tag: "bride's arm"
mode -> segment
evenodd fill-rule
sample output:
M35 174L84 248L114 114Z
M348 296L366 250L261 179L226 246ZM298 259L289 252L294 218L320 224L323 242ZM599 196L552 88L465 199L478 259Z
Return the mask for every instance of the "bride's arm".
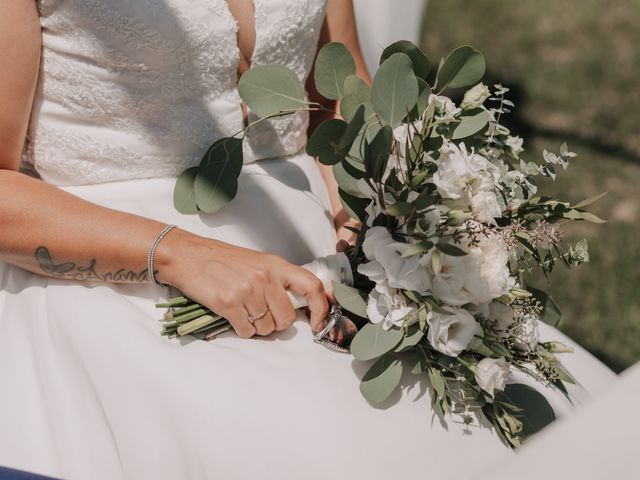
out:
M146 261L148 248L164 225L155 221L94 205L19 172L19 164L39 69L40 29L35 3L31 0L5 0L0 18L0 260L38 274L62 279L120 282L147 282ZM240 336L246 337L285 328L295 320L295 313L286 293L286 288L307 296L312 312L312 325L316 330L323 321L327 310L327 301L320 281L304 269L290 264L279 257L241 248L174 229L161 243L156 255L155 268L158 281L174 285L190 297L229 319ZM248 314L259 316L267 307L271 312L253 326L247 320Z
M358 37L352 0L328 0L327 16L322 30L319 47L329 42L342 42L350 51L356 61L356 74L370 84L371 80L361 51ZM354 239L354 234L344 227L354 223L342 206L338 192L338 186L333 175L332 167L319 164L321 171L329 192L330 196L335 225L339 241L337 248L343 251ZM332 109L337 110L335 102L331 104L319 95L315 89L311 76L308 87L312 100L321 103L326 107ZM328 118L322 112L311 118L311 130Z

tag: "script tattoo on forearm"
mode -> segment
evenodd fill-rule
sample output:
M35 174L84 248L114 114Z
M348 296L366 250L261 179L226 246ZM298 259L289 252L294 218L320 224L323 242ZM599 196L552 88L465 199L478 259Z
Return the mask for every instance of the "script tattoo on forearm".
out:
M139 283L148 281L148 274L147 269L137 272L131 270L121 269L111 272L99 273L95 270L97 261L94 257L86 266L79 265L74 262L67 262L58 264L54 263L53 259L48 249L43 246L39 246L35 252L35 256L42 271L52 276L80 281L128 282L134 282Z

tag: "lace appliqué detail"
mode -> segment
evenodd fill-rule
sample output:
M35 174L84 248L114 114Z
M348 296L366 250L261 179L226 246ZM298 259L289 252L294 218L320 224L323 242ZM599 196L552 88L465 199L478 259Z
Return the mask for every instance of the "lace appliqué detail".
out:
M177 175L184 168L196 164L211 143L221 137L232 135L242 129L240 99L236 89L238 52L234 20L225 0L137 0L133 3L110 0L37 0L43 29L42 69L29 131L25 156L46 181L62 184L84 184L126 179ZM326 0L254 0L256 4L256 64L278 63L287 65L305 80L314 56ZM266 124L251 132L245 150L246 162L292 154L305 146L308 116L302 113Z

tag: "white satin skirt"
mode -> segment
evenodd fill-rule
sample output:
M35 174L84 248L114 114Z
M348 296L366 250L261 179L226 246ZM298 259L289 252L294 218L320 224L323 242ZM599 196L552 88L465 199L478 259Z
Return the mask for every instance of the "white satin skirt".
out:
M431 412L428 387L406 371L401 388L385 405L371 407L359 394L359 379L369 366L313 343L310 326L302 314L288 331L246 341L229 334L209 343L188 339L169 340L160 335L160 312L153 305L165 292L149 286L86 284L44 278L0 262L0 465L68 479L224 479L360 479L417 478L419 474L440 479L459 479L512 454L485 425L466 427L449 417L446 426ZM325 186L313 159L301 154L287 159L263 161L244 167L237 199L214 215L182 216L172 206L173 179L143 180L64 188L71 193L97 204L174 224L198 234L255 249L276 253L300 264L333 252L335 241ZM616 377L596 359L554 329L544 327L543 336L569 342L577 351L564 357L566 366L581 383L570 389L573 404L557 391L539 385L559 415L566 415Z

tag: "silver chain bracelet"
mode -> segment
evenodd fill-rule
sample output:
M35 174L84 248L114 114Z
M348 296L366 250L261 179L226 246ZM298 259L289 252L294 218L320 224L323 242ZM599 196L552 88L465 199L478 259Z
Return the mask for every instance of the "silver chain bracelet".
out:
M160 243L168 233L172 230L178 227L175 225L167 225L156 237L152 243L150 248L148 252L147 265L148 276L154 286L159 287L165 287L166 285L159 283L155 277L154 268L154 259L156 251Z

